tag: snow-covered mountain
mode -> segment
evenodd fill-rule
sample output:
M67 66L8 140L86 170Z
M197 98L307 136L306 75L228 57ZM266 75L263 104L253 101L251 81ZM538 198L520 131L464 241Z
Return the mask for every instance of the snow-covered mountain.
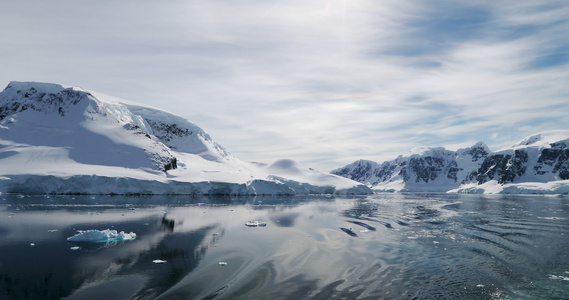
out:
M196 125L180 117L164 111L74 87L67 87L57 84L30 82L11 82L0 94L0 192L39 193L56 193L117 194L132 193L155 194L220 194L253 195L265 194L284 195L319 193L365 194L371 192L369 188L352 180L306 168L291 160L281 160L269 165L246 163L233 156Z
M331 172L366 184L377 191L443 192L476 193L569 193L569 130L556 130L530 136L511 147L494 152L490 151L484 143L480 142L471 147L452 151L439 147L426 147L413 149L412 151L393 160L380 164L370 161L360 160Z

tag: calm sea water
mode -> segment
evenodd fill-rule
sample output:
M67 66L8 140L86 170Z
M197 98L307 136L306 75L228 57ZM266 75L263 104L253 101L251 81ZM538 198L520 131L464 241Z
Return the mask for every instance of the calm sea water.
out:
M361 197L221 197L216 198L87 196L18 197L14 195L0 195L0 299L336 299L569 299L569 198L536 196L412 195L386 194ZM71 244L65 240L77 230L112 229L137 233L137 239L123 243ZM267 227L246 227L246 221L264 221Z

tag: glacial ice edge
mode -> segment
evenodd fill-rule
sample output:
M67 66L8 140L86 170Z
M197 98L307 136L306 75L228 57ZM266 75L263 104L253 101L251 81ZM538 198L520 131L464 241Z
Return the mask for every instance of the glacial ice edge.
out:
M72 194L95 195L225 195L256 196L265 195L286 196L318 194L364 195L373 194L371 189L363 185L356 185L352 187L340 189L330 185L320 186L292 181L274 181L257 179L244 183L234 183L207 181L200 182L160 181L121 177L78 175L65 178L49 175L10 175L0 177L0 192L5 193L36 194Z

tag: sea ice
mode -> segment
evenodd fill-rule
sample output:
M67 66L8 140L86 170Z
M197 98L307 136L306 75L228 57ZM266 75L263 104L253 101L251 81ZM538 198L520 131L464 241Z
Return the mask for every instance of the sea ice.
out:
M245 223L245 226L252 227L265 227L267 224L265 222L253 221L249 221Z
M152 261L152 262L156 264L163 264L167 262L168 261L164 260L157 259Z
M136 234L134 232L126 233L124 231L118 232L115 230L111 230L107 229L102 231L96 230L88 230L84 231L80 230L73 236L67 238L67 241L74 242L98 242L121 241L133 240L136 238Z

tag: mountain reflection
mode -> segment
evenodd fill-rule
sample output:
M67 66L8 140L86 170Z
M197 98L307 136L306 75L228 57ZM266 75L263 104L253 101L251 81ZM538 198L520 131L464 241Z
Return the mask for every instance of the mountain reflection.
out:
M168 289L193 270L204 256L209 246L207 240L215 226L207 226L188 232L172 232L174 228L173 222L164 222L164 216L160 221L163 229L151 234L151 239L157 242L149 243L143 240L146 236L141 236L139 245L135 239L132 246L122 245L111 253L101 250L93 260L98 262L105 261L105 257L111 255L113 260L106 260L106 265L101 263L84 265L78 272L89 275L79 284L79 288L72 293L80 295L82 300L86 298L81 294L81 289L95 285L99 285L100 289L104 289L115 280L125 277L131 277L135 274L140 274L140 282L144 288L140 288L136 284L137 290L132 291L134 299L150 299ZM166 262L162 264L151 263L158 259Z
M99 299L105 295L110 299L130 298L139 299L151 299L171 287L195 268L211 246L223 236L223 231L213 234L216 224L208 224L184 231L175 231L177 220L163 212L156 203L149 209L144 207L149 203L148 199L131 197L102 197L95 199L86 196L68 197L35 197L17 198L8 196L1 207L0 213L5 216L0 223L0 230L7 239L0 246L0 294L12 299ZM138 235L135 240L123 242L82 243L70 243L65 240L79 229L103 229L107 228L134 232ZM152 263L157 259L166 260L164 264ZM139 205L131 205L125 202L135 202Z

